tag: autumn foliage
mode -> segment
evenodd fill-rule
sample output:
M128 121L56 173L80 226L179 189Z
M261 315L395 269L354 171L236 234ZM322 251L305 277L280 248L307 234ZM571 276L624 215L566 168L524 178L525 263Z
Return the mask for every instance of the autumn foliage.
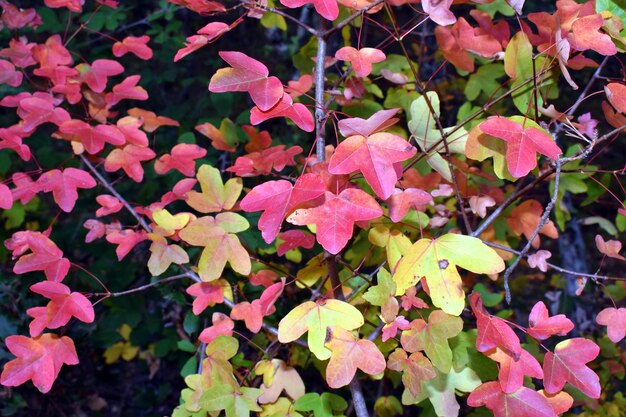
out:
M429 0L289 0L271 1L166 0L144 7L111 0L47 0L30 8L2 0L0 57L0 217L4 220L3 287L0 321L3 398L9 402L2 415L67 415L58 404L43 411L41 397L27 383L53 398L71 393L98 415L112 415L114 395L101 394L97 383L69 382L72 369L124 368L120 361L142 363L143 380L165 380L168 387L140 411L122 401L128 415L305 417L422 415L437 416L555 417L561 415L622 417L624 408L626 314L622 246L626 217L622 131L626 128L626 84L621 58L626 49L626 9L619 1ZM265 45L254 37L277 36L280 45ZM132 388L138 397L150 390L139 385Z

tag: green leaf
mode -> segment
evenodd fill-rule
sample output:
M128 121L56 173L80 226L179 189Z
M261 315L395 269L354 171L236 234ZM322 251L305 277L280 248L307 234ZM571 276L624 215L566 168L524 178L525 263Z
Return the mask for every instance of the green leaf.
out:
M421 96L411 103L408 127L415 141L421 150L428 153L427 161L430 166L447 180L451 182L451 174L448 163L439 153L446 154L446 147L442 140L442 136L441 132L438 128L433 115L424 96ZM452 153L463 154L465 150L466 139L468 132L463 128L459 128L447 138L448 150ZM435 115L439 117L440 111L440 105L439 98L436 92L431 92L426 93ZM450 132L457 127L444 128L444 132Z
M217 411L224 410L226 417L248 417L251 411L262 411L261 407L257 404L258 397L262 394L262 390L257 388L242 387L238 390L232 386L226 385L219 385L205 391L199 402L201 408L210 411Z
M496 80L505 75L504 69L501 64L485 64L487 65L480 66L476 72L470 76L465 88L464 93L469 100L474 100L478 98L483 91L486 96L490 96L500 87L500 83Z
M315 417L334 417L336 412L341 412L347 409L348 405L346 401L341 397L335 394L325 392L320 395L316 393L308 393L298 399L294 404L295 409L299 411L311 411Z
M331 351L324 346L328 326L336 326L349 331L361 327L364 323L364 319L360 311L353 306L345 302L333 299L329 299L321 302L308 301L299 305L292 310L280 321L278 329L278 340L282 343L289 343L297 339L308 331L308 343L310 351L320 360L330 359Z

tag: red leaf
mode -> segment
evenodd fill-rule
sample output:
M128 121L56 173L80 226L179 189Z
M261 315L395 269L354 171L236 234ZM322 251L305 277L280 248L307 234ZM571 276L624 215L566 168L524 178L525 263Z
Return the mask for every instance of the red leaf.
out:
M609 101L613 107L621 113L626 113L626 86L622 84L618 83L610 83L603 88Z
M8 186L5 185L0 183L0 208L5 209L7 210L11 208L13 204L13 197L11 191Z
M143 129L147 132L151 133L161 126L179 126L179 122L170 118L163 116L158 116L153 112L146 110L138 108L133 108L128 110L128 115L139 118L143 121Z
M364 119L356 117L343 119L338 122L338 126L341 134L345 137L356 135L359 135L367 137L376 132L384 130L396 123L400 119L392 117L401 109L397 108L378 111L367 119Z
M1 21L11 30L20 29L28 25L35 27L41 24L41 17L39 16L34 8L24 9L19 9L11 3L3 2L2 5L2 12Z
M600 253L609 257L621 260L626 262L626 258L619 254L622 248L622 242L615 240L604 241L601 235L595 235L595 240L596 246Z
M282 84L278 78L274 77L268 77L269 72L266 66L260 62L240 52L234 51L220 51L218 55L232 67L219 69L216 74L212 77L209 86L209 90L216 93L236 91L243 92L248 92L256 105L263 111L268 111L278 103L284 93Z
M96 216L100 217L115 213L119 211L123 208L123 203L115 197L110 195L100 195L96 197L96 201L103 207L96 211Z
M349 174L356 171L361 172L378 197L385 199L390 197L398 180L398 175L393 167L394 163L403 161L415 155L416 149L401 137L388 133L382 132L366 137L359 135L349 137L339 144L329 162L328 171L333 174Z
M4 60L0 60L0 84L8 84L9 86L16 87L20 86L22 82L23 75L20 71L16 71L15 66L11 62Z
M400 222L408 212L411 207L419 211L424 211L426 204L433 201L432 196L428 193L422 190L415 188L409 188L404 190L395 189L392 195L387 199L387 203L389 206L389 216L393 222Z
M17 358L7 363L4 367L0 380L3 386L18 386L31 379L34 385L43 393L47 393L51 388L54 381L57 377L63 364L72 365L78 364L78 359L72 339L65 336L60 338L52 334L45 334L36 338L30 338L23 336L10 336L5 339L6 346Z
M184 175L191 177L195 176L196 172L195 165L195 160L204 157L207 153L206 149L194 144L189 144L181 143L173 147L170 154L166 154L160 157L155 163L155 172L162 175L168 172L172 169L176 169Z
M157 155L150 148L137 146L130 144L121 149L114 149L106 158L104 167L107 172L114 172L122 168L128 176L136 182L140 183L143 179L144 171L141 162L153 159Z
M311 249L314 245L315 241L315 237L309 233L301 230L291 230L281 233L278 239L284 241L277 247L277 254L280 256L293 249L300 247Z
M535 378L543 379L543 371L539 362L529 353L522 348L521 353L517 361L513 356L498 348L495 349L484 354L500 364L498 377L501 388L504 393L511 394L518 390L523 384L525 375Z
M608 338L615 343L619 343L626 335L626 308L620 308L618 309L611 307L603 309L597 316L596 321L597 323L604 326L608 326L607 330Z
M0 149L12 149L25 161L30 160L31 154L30 148L21 142L23 138L28 135L21 129L19 125L15 125L8 128L0 128Z
M133 75L126 78L120 83L114 86L111 93L107 93L105 97L106 103L110 106L114 106L122 100L127 99L144 101L148 99L148 95L145 89L137 85L141 78L139 75Z
M279 117L286 117L293 121L298 127L307 132L312 132L315 128L315 124L311 113L306 106L300 103L294 103L290 95L284 94L278 104L264 112L263 110L258 107L252 108L250 115L250 123L253 125L257 125L269 119Z
M529 316L529 324L528 335L539 340L544 340L554 335L558 335L563 336L570 332L574 327L574 325L565 315L561 314L550 317L547 309L544 303L540 301L534 305Z
M355 73L359 77L363 78L370 74L372 70L372 64L384 61L386 59L386 55L381 50L374 48L368 48L356 49L349 46L340 48L335 55L336 59L350 62Z
M377 202L368 194L358 188L344 189L338 195L325 191L325 201L321 205L311 208L297 209L286 219L291 223L297 225L315 225L318 242L332 254L337 254L343 249L353 234L354 222L362 220L371 220L379 217L384 213Z
M526 387L522 387L513 393L506 394L502 390L498 382L492 381L481 385L470 394L467 400L468 405L475 407L479 407L484 405L493 412L494 417L556 417L557 415L546 398L539 393Z
M19 101L18 114L24 121L22 128L24 132L30 132L40 125L47 122L53 123L59 126L64 122L71 118L68 112L62 108L55 107L51 99L44 99L37 97L33 97L29 98L26 98Z
M219 336L232 336L234 327L234 322L226 314L218 312L214 312L212 316L212 326L204 329L200 334L198 338L202 342L209 344Z
M123 145L126 141L124 134L115 126L107 125L99 125L94 127L80 120L71 119L65 122L60 126L59 131L64 134L72 136L71 140L80 142L89 154L95 154L101 151L104 147L106 142L115 145Z
M38 178L37 183L43 192L52 192L55 201L64 212L71 212L78 197L77 188L89 189L96 186L96 182L88 172L74 168L66 168L63 172L57 169L49 171L43 174Z
M94 311L91 303L83 294L76 292L71 292L67 286L59 282L47 281L43 281L30 286L30 290L51 300L45 308L45 327L52 329L58 328L67 324L72 317L76 317L77 319L86 323L92 323L94 319ZM42 333L43 328L38 328L34 330L31 323L31 336L35 337ZM30 315L31 308L26 312ZM33 316L37 321L37 315Z
M97 220L93 219L88 219L83 223L83 227L89 230L85 238L85 243L90 243L97 239L98 239L104 236L106 232L106 228L105 224Z
M118 244L116 251L117 258L121 261L137 244L147 239L146 233L142 231L137 232L131 229L125 229L123 230L113 230L107 233L106 240L110 243Z
M571 27L572 31L567 38L572 48L579 51L583 51L591 49L605 56L614 55L617 53L617 49L610 36L600 31L603 24L604 20L601 14L592 14L594 15L585 16L577 19L573 22Z
M15 187L12 191L13 201L19 201L23 204L27 204L40 190L40 189L36 182L33 181L30 176L24 173L20 172L15 172L11 178L13 183Z
M554 394L561 390L564 386L567 381L588 396L596 399L600 397L601 389L598 375L584 364L591 361L598 356L600 349L593 341L582 338L574 338L563 341L556 345L554 353L548 352L545 354L543 366L544 374L544 386L547 393Z
M44 0L45 5L50 8L59 8L64 7L68 8L72 12L80 13L82 10L82 5L84 4L84 0Z
M300 7L306 4L312 3L317 13L328 20L333 21L338 17L339 13L339 9L336 0L279 0L283 5L289 8L295 8Z
M62 281L69 271L70 263L68 259L63 257L63 253L51 239L39 232L24 231L14 233L12 237L4 242L5 246L12 251L13 258L20 256L13 269L13 273L20 274L36 271L43 271L48 280L58 282ZM23 255L28 249L33 253Z
M287 214L291 213L296 207L307 201L313 200L324 193L325 187L320 177L314 174L305 174L297 180L294 186L287 180L269 181L261 184L253 188L240 202L241 209L247 212L263 211L259 219L258 228L262 231L262 235L265 242L270 243L275 239L279 232L282 222Z
M221 22L210 22L196 33L199 33L186 38L185 46L178 50L174 58L174 62L176 62L220 37L224 33L232 29L228 24Z
M223 285L223 281L216 280L211 282L202 282L196 283L187 288L186 292L190 295L196 297L193 302L193 312L196 316L200 314L209 306L213 306L216 304L222 303L224 299Z
M119 63L117 61L105 59L99 59L94 61L91 65L85 63L77 65L76 68L81 74L81 81L86 83L92 91L99 93L103 92L107 84L108 77L118 75L124 72L124 67Z
M554 160L558 159L558 157L562 152L549 135L542 131L534 127L530 127L524 128L521 124L511 121L499 116L495 116L480 124L480 130L489 135L502 139L508 143L506 155L506 159L509 171L513 177L518 178L525 176L533 169L537 166L536 153L544 155Z
M113 56L120 57L129 52L144 60L148 60L152 58L153 52L151 48L147 44L150 38L147 34L140 37L129 36L125 38L120 42L115 43L112 48Z
M476 342L476 347L478 351L485 352L497 347L502 349L513 356L513 358L519 358L522 352L522 350L518 336L514 332L503 319L490 315L484 308L479 293L473 292L469 297L471 306L477 321L478 336Z
M275 311L274 304L282 293L285 285L285 278L282 278L280 282L274 284L266 288L259 299L252 301L252 303L246 302L242 302L234 306L231 312L231 318L235 320L244 320L247 328L254 333L258 333L262 326L264 317L271 314Z

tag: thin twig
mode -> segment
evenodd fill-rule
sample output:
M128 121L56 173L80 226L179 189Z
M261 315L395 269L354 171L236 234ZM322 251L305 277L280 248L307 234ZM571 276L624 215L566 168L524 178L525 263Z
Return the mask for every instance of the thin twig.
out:
M340 22L336 25L326 31L321 33L321 36L326 39L331 35L336 32L342 29L349 24L354 20L368 11L379 5L385 1L383 0L375 0L375 1L362 8L361 8Z

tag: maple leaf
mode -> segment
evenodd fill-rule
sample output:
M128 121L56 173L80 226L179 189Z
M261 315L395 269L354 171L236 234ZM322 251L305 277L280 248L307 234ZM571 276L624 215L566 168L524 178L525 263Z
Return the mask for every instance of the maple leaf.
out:
M609 307L602 310L596 317L596 322L601 325L607 326L607 335L610 340L615 343L619 343L626 335L626 308L619 308Z
M359 339L350 332L340 327L333 328L331 339L325 344L331 351L331 357L326 369L326 379L330 387L335 389L348 385L355 375L357 368L370 375L382 374L385 370L386 366L385 358L377 347L374 342L366 339Z
M224 410L226 417L248 417L251 411L263 411L257 402L263 392L260 388L256 388L242 387L238 389L232 386L226 385L217 385L204 392L199 401L201 408L210 412L214 412Z
M386 323L393 321L399 312L399 305L397 300L394 296L396 289L396 285L387 269L381 268L377 274L377 285L371 286L365 294L363 294L363 298L371 304L376 306L380 306L382 316Z
M604 88L605 93L609 101L613 107L621 113L626 113L626 86L622 84L618 83L608 83Z
M229 118L224 118L221 123L219 129L208 122L195 126L195 130L207 137L211 140L211 144L215 149L230 152L235 152L238 144L238 138L236 134L236 128L233 122Z
M437 92L426 92L426 96L421 96L411 102L410 109L410 117L408 125L409 129L413 136L416 143L421 150L428 153L427 163L446 180L451 181L452 176L448 162L443 157L440 153L446 153L446 147L443 141L442 132L439 130L431 109L426 100L427 96L435 115L439 118L440 110L440 102ZM452 153L463 154L465 149L467 132L463 127L449 127L442 130L447 134L453 131L455 132L446 137L447 149Z
M544 303L540 301L534 305L529 316L529 322L528 335L538 340L544 340L554 335L564 336L574 328L574 324L565 315L561 314L550 317L547 309Z
M360 189L352 188L341 191L338 195L328 191L324 192L325 198L323 204L312 208L296 209L286 220L295 225L315 225L317 240L324 248L333 254L339 253L346 245L353 234L354 223L361 220L370 220L380 217L383 213L379 205L371 196Z
M43 271L48 280L58 282L62 281L68 273L70 266L70 261L63 257L63 252L58 248L56 244L45 235L39 232L25 231L13 233L12 237L4 242L5 246L13 252L13 258L20 257L13 267L13 273L20 274L36 271ZM28 249L33 253L24 254Z
M195 164L195 160L204 157L207 153L206 149L194 144L188 144L182 143L174 146L171 150L171 154L166 154L160 157L155 163L155 171L157 174L164 175L172 169L174 169L186 176L191 177L196 174Z
M526 387L521 387L513 393L505 393L498 382L490 381L481 385L470 394L467 401L468 405L475 407L485 406L492 411L495 417L556 417L557 415L546 398L539 393Z
M540 250L535 253L529 256L528 257L528 263L531 268L537 268L543 272L547 272L548 266L547 260L552 256L551 252L544 250Z
M232 336L233 331L235 324L233 320L225 314L218 312L214 312L212 316L212 325L206 328L199 334L198 339L202 342L209 344L220 336Z
M66 336L61 337L48 333L35 338L30 338L18 335L8 336L4 341L8 350L18 358L5 363L0 379L0 383L5 386L19 386L30 379L40 392L45 393L49 392L63 365L76 365L79 361L72 339Z
M115 43L112 48L113 55L117 57L121 57L128 53L132 53L142 60L150 60L153 56L153 51L147 44L150 38L147 34L139 37L129 36Z
M15 125L8 128L0 128L0 149L12 149L25 161L30 160L31 154L29 146L24 144L22 140L27 134L20 129L19 125Z
M158 116L153 112L146 110L138 108L132 108L128 110L128 115L141 119L143 122L143 128L145 131L150 133L155 131L158 128L162 126L179 126L179 122L170 118L163 116Z
M450 25L455 23L456 19L453 13L449 10L453 0L423 0L422 5L424 12L429 15L432 20L439 25L444 26Z
M50 122L59 126L64 122L71 119L69 113L64 109L59 107L55 107L54 103L49 99L45 99L38 97L33 97L29 98L25 98L19 101L18 114L24 122L21 129L25 132L31 132L38 126L44 123Z
M198 170L196 177L200 183L202 192L190 191L185 194L186 202L189 206L202 213L208 213L219 212L232 209L236 203L243 187L241 178L231 178L224 185L219 170L207 164L203 164Z
M392 117L401 109L397 108L377 111L367 119L364 119L357 117L343 119L338 122L338 127L341 134L345 137L360 135L366 137L372 134L386 129L396 123L400 119Z
M306 393L304 382L296 370L286 364L283 360L277 359L272 359L271 361L265 360L258 362L254 369L257 376L263 376L263 382L259 388L264 392L259 398L259 404L265 404L276 402L283 391L295 401Z
M328 20L333 21L338 17L339 13L339 9L336 0L280 0L280 3L289 8L297 8L309 3L313 4L314 7L317 13Z
M11 62L4 60L0 60L0 84L7 84L13 87L17 87L21 85L23 77L22 73L16 70L15 66Z
M398 175L393 167L394 163L401 162L412 157L416 153L416 149L401 137L389 133L379 132L366 137L360 135L350 136L339 144L329 162L328 171L332 174L349 174L356 171L360 171L374 191L382 200L390 197L398 180Z
M409 357L403 349L398 348L388 357L388 368L402 373L402 381L406 389L415 397L421 390L421 382L430 380L437 376L435 369L429 360L420 352L414 352Z
M281 295L285 285L285 278L283 277L279 283L276 283L266 288L259 299L252 301L252 303L246 302L242 302L234 306L231 312L231 318L235 320L244 320L247 328L254 333L258 333L262 326L264 317L270 315L275 311L274 304Z
M398 331L402 330L402 331L410 329L411 325L409 321L403 316L398 316L393 319L388 321L382 328L382 341L385 342L390 339L396 337Z
M515 358L503 350L496 347L495 349L485 352L486 356L500 364L498 377L501 388L504 393L511 394L517 391L523 384L525 375L539 379L543 378L543 371L541 366L537 360L529 353L526 350L522 349L518 359Z
M113 230L107 233L106 240L110 243L118 244L116 251L117 258L120 261L139 243L147 239L147 235L144 230L138 231L131 229L124 229L122 230Z
M331 417L337 415L342 415L348 407L347 402L339 395L328 392L325 392L321 394L315 393L307 393L294 402L294 408L299 411L308 411L312 412L314 416L327 417Z
M572 48L579 51L583 51L591 49L602 55L608 56L617 54L617 49L610 36L599 31L603 24L604 20L601 14L593 14L593 15L581 17L574 21L571 27L571 33L569 33L567 38Z
M401 257L411 248L411 242L408 237L403 234L401 230L395 229L391 230L383 226L379 225L370 229L368 234L368 238L371 243L377 246L385 248L390 269L394 271Z
M511 210L509 219L507 217L507 223L513 233L519 236L523 234L527 239L531 237L538 226L543 212L542 205L536 200L531 199L525 201ZM552 221L549 221L541 228L539 233L554 239L558 238L558 231ZM538 234L532 242L533 247L538 248L540 244L540 239Z
M100 93L104 91L107 85L108 77L118 75L124 72L124 67L116 61L107 59L99 59L92 62L92 64L83 63L76 66L76 68L80 73L80 77L81 81L86 83L93 92Z
M420 298L416 296L417 291L416 287L411 287L406 290L405 294L401 298L401 306L405 311L409 311L413 308L421 309L424 308L429 308L428 304Z
M39 336L45 327L51 329L55 329L66 325L72 317L76 317L77 319L86 323L92 323L94 320L94 312L92 304L85 296L78 292L71 292L70 288L60 282L44 281L35 284L30 287L30 290L51 300L45 308L31 308L26 312L35 319L30 326L30 332L32 337ZM31 312L35 312L34 316Z
M301 103L294 103L292 98L288 94L284 94L277 104L273 107L265 111L257 107L252 108L250 115L250 123L253 125L257 125L269 119L279 117L285 117L291 120L301 129L307 132L311 132L315 129L315 125L313 117L311 113L305 105Z
M546 391L550 394L554 394L561 390L567 381L583 393L592 398L600 398L601 388L598 375L584 364L598 357L600 349L595 343L590 340L582 338L574 338L563 341L556 345L554 352L546 352L543 365L544 375L544 386Z
M249 176L266 175L271 174L273 170L280 172L287 166L295 166L294 156L302 152L301 146L294 146L286 150L284 145L278 145L258 152L253 152L241 157L238 157L235 164L227 169L226 171L234 173L239 176Z
M475 292L469 296L471 306L477 321L478 335L476 341L476 349L480 352L486 352L497 347L512 355L515 359L521 355L522 350L519 339L515 333L504 320L498 317L492 316L484 309L481 298L479 293Z
M518 178L524 177L533 169L537 166L536 153L544 155L556 161L562 152L551 137L544 131L534 127L524 127L523 125L499 116L493 116L479 125L481 130L485 133L503 140L507 142L506 159L509 171L513 177Z
M126 141L124 134L115 126L107 125L102 125L92 126L87 123L80 120L73 119L64 122L58 129L62 133L71 136L72 142L80 142L86 151L90 154L95 154L101 151L104 147L106 142L114 145L124 145Z
M236 91L249 93L253 101L261 111L267 111L276 105L283 96L284 92L282 84L280 80L273 76L269 77L269 70L264 64L240 52L234 51L220 51L218 55L232 67L219 69L210 80L209 91L216 93Z
M471 392L480 385L481 380L471 368L466 367L458 371L453 367L447 375L436 370L437 377L426 381L421 381L421 391L416 395L412 395L408 389L404 391L402 397L402 403L406 405L421 403L424 399L429 399L437 416L442 417L458 417L460 407L456 399L456 392Z
M275 239L279 232L282 222L287 214L291 213L295 208L304 203L318 197L324 193L325 186L319 175L309 173L300 176L294 186L287 180L269 181L256 186L244 197L240 203L241 209L246 212L263 211L258 222L258 227L265 242L270 243Z
M307 301L292 309L280 322L278 328L278 340L282 343L288 343L297 339L308 331L308 345L310 350L318 359L323 360L330 358L332 352L324 346L328 327L339 328L351 330L361 327L364 323L363 317L359 310L345 302L333 299L329 299L316 302Z
M44 0L45 5L50 8L57 8L66 7L70 11L78 13L82 12L82 7L85 0Z
M346 46L339 49L335 54L336 59L350 62L354 71L357 76L362 78L368 76L372 70L372 64L381 62L386 59L386 55L381 50L374 48L366 48L356 49L350 46Z
M595 235L595 240L596 246L599 252L606 256L624 261L626 261L626 258L619 254L622 248L622 242L615 240L604 241L601 235Z
M213 41L218 39L222 34L232 29L228 24L221 22L210 22L198 31L197 34L186 38L185 46L178 50L174 58L174 62L176 62Z
M202 363L202 373L203 377L208 379L214 386L229 386L235 389L239 389L239 385L233 375L233 368L229 360L238 353L239 342L235 338L228 336L220 335L211 342L207 344L205 352L206 356Z
M396 295L403 295L407 289L415 285L424 277L426 281L434 305L451 315L460 315L465 305L464 293L461 278L457 270L457 265L472 272L480 274L495 274L504 270L504 262L497 253L476 238L455 234L447 234L435 239L421 239L415 243L401 259L394 272L394 279L397 285Z
M115 213L120 211L123 207L123 203L114 196L104 194L96 197L96 200L102 207L96 211L96 217L100 217Z
M8 186L5 185L0 183L0 208L7 210L11 208L13 204L13 197L11 191Z
M411 322L411 328L403 332L401 338L402 347L408 352L424 351L435 367L444 373L448 373L452 366L452 351L449 346L448 339L457 336L462 330L463 326L463 322L459 317L450 315L440 310L435 310L430 315L427 322L422 319L416 319Z
M54 169L43 174L37 179L37 184L43 192L52 192L55 201L63 211L67 213L71 212L78 198L77 188L92 188L96 186L96 182L90 174L82 169L71 168L67 168L62 171Z
M284 255L287 252L296 248L301 247L306 249L310 249L314 246L315 242L315 237L309 233L301 230L290 230L280 234L278 238L283 243L280 243L277 249L277 254L280 256Z
M393 222L400 222L407 214L410 208L420 211L424 211L427 203L431 203L433 200L430 194L418 188L408 188L404 190L395 189L390 197L386 201L389 206L389 216Z
M138 75L127 76L121 83L113 86L111 93L106 93L105 100L108 106L114 106L122 100L128 99L144 101L148 99L148 92L142 87L137 85L141 78L142 77Z
M313 77L308 74L304 74L297 80L288 81L288 85L285 90L292 98L296 98L305 94L312 88L313 84Z
M254 272L249 275L249 279L251 284L255 286L262 286L267 288L271 285L278 279L279 275L275 271L267 269L263 269L254 273Z
M156 276L160 275L167 270L172 263L179 265L185 264L189 262L189 258L187 253L183 248L176 244L168 245L166 239L154 233L147 236L153 241L149 249L151 254L147 264L150 272L152 276Z
M251 264L249 254L241 244L235 233L249 229L249 222L244 218L236 213L224 212L218 214L215 218L208 216L201 217L190 222L179 234L181 239L194 246L204 247L198 264L199 274L204 281L212 281L220 277L227 262L235 272L245 275L250 274Z
M223 279L210 282L199 282L194 284L187 288L186 293L197 298L193 300L192 310L195 315L200 315L207 307L222 303L225 297L225 290L231 286Z
M121 149L119 148L115 149L106 157L104 167L107 172L114 172L123 169L126 174L137 183L142 183L144 172L141 162L153 159L156 155L154 151L149 148L130 144Z

